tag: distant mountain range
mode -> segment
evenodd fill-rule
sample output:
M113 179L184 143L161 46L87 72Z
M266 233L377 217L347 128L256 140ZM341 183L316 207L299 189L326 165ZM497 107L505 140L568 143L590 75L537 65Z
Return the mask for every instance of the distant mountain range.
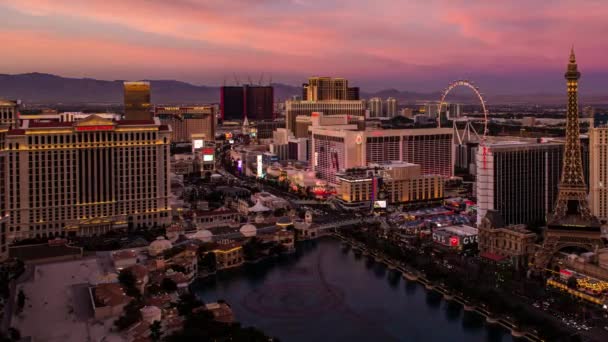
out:
M21 99L27 104L79 104L86 103L109 104L122 104L123 93L122 80L109 81L86 78L68 78L50 74L38 73L14 74L0 74L0 98L15 99ZM191 104L218 103L220 99L220 91L218 86L199 86L184 82L173 80L150 80L152 89L152 102L156 104ZM490 104L561 104L566 102L565 94L529 94L527 95L491 95L485 100ZM380 98L394 97L401 103L413 103L417 101L436 101L440 99L441 93L420 93L388 89L377 92L361 92L361 98L381 97ZM285 84L273 83L275 91L275 100L281 101L301 93L301 88ZM597 96L581 97L581 103L588 104L608 104L608 95ZM468 102L472 101L470 97L449 96L451 101Z

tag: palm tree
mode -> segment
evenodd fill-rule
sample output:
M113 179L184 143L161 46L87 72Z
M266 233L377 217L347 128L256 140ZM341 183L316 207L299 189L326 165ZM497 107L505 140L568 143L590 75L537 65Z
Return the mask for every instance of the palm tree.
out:
M162 335L161 326L161 322L157 320L156 320L149 326L150 332L150 336L152 340L156 342L161 340Z

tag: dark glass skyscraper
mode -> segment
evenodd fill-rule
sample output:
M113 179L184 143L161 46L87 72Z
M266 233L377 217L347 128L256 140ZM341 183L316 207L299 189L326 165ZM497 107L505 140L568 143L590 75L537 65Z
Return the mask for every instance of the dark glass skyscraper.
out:
M270 120L274 119L273 110L273 86L265 86L243 85L243 91L245 104L244 109L244 116L253 121Z
M360 98L360 91L359 87L350 87L348 88L347 89L347 100L359 100Z
M243 85L245 86L225 86L221 87L221 93L220 106L221 116L223 120L242 120L246 117L251 121L271 120L275 117L273 108L274 102L274 94L272 86Z
M222 86L220 90L221 91L220 98L220 108L221 116L222 120L243 120L244 106L243 87L237 86Z

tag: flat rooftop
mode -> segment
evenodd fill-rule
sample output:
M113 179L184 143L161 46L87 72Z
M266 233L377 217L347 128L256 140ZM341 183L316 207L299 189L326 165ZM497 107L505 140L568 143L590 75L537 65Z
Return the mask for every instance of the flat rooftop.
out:
M112 332L114 318L103 321L94 321L93 316L93 311L87 287L105 278L96 257L74 261L52 263L35 266L29 280L18 285L17 291L22 290L27 297L26 304L22 313L12 318L12 326L20 330L23 337L30 337L35 341L60 342L105 341L111 342L118 341L125 341L122 337Z
M42 261L46 259L51 259L63 257L82 257L83 253L81 247L74 247L67 245L52 246L48 244L38 244L36 245L30 245L10 247L9 252L10 257L15 257L25 262L31 262Z
M478 234L478 229L476 228L464 225L458 225L456 226L450 226L436 229L435 231L437 232L441 232L442 231L462 236L473 236Z

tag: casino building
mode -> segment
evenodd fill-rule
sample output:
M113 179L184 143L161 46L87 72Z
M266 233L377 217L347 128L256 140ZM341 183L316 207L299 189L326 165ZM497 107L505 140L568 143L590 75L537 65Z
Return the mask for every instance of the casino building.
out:
M5 164L4 162L5 158L5 154L4 150L5 146L5 140L6 134L8 130L8 126L0 125L0 262L4 261L8 256L8 245L7 230L8 216L6 213L6 200L4 195L5 193Z
M215 141L216 115L215 107L210 105L205 106L183 107L155 107L155 116L159 118L162 124L171 126L172 130L171 142L190 142L194 135L202 136L204 141Z
M390 163L371 164L367 167L352 169L336 175L339 184L337 188L337 198L346 203L368 203L372 201L385 201L390 204L399 203L437 201L443 198L443 178L439 175L422 175L420 165L402 162L388 162Z
M118 229L137 228L168 224L169 218L169 152L171 128L152 120L135 120L113 121L93 115L76 122L27 123L20 129L9 130L6 134L4 149L5 165L4 199L7 204L9 240L39 237L72 236L91 236Z
M419 164L423 175L439 175L446 178L453 176L453 159L452 128L394 129L369 129L361 130L355 125L316 126L314 124L310 127L311 137L311 158L313 170L319 174L321 178L331 183L337 183L336 174L350 168L363 167L371 163L383 163L397 161Z

